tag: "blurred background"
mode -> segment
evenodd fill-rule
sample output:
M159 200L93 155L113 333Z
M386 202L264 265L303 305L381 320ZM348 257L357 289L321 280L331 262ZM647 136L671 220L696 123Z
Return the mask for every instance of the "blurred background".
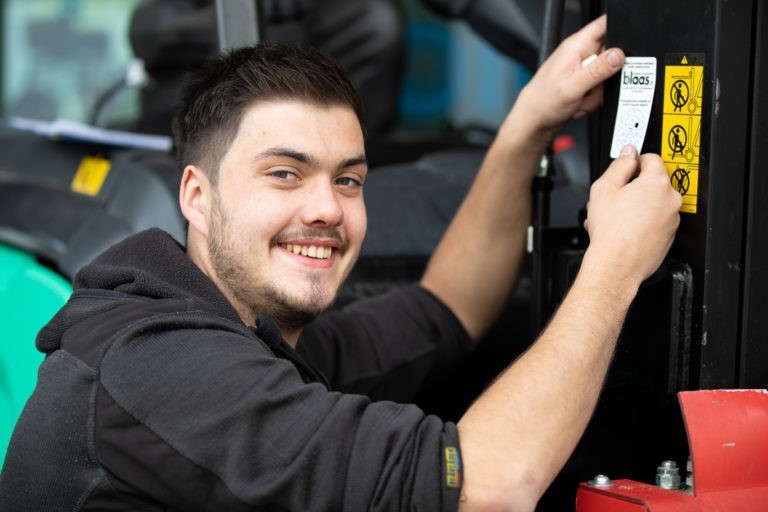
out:
M142 93L158 93L170 73L182 73L218 50L214 2L169 0L150 2L135 0L4 0L2 4L2 115L48 120L65 118L107 126L138 127L150 132L165 133L168 127L143 125ZM463 130L494 131L532 72L529 68L504 56L462 20L446 18L419 0L394 2L274 2L264 5L266 39L300 39L310 41L336 54L352 73L369 66L355 77L364 93L378 81L378 98L369 97L368 116L374 131L393 129L411 131ZM368 54L344 44L340 37L341 27L359 32L347 37L350 44L363 31L379 31ZM353 62L354 57L378 58L380 69L373 69L370 63ZM339 15L339 5L351 11L347 20ZM335 20L325 28L316 26L332 16ZM377 6L373 8L357 8L357 3ZM148 74L142 77L142 62Z
M0 3L0 218L0 323L7 327L0 349L0 448L4 450L12 426L34 384L36 368L43 356L34 349L35 333L66 300L76 271L111 244L144 228L159 226L184 243L184 224L176 203L179 176L172 150L159 150L142 144L126 146L109 134L106 142L83 134L82 126L152 136L151 142L170 145L170 127L176 88L183 75L223 48L221 37L232 29L219 23L255 12L258 39L305 41L333 55L359 87L366 110L367 152L371 170L365 187L370 226L359 262L338 297L337 306L419 279L429 257L474 177L487 147L512 104L550 47L597 11L593 1L555 1L557 33L544 34L546 1L530 0L263 0L259 3L235 0L5 0ZM531 261L527 261L521 283L501 320L471 360L437 388L424 391L417 401L427 410L454 421L499 371L528 345L538 327L532 322ZM558 172L554 174L550 221L576 224L588 190L586 119L572 125L553 147ZM78 134L49 135L61 119L77 122ZM565 501L573 501L573 483L569 481Z
M689 451L676 397L679 390L766 386L768 324L762 311L768 298L768 248L764 235L768 220L764 199L768 185L758 139L768 126L759 93L768 80L762 67L768 8L756 1L706 0L693 17L685 0L278 0L229 0L1 0L0 7L0 321L0 450L4 449L11 428L33 385L41 355L33 348L36 332L68 297L75 272L111 244L142 229L159 225L183 243L185 227L177 206L179 172L168 138L177 85L184 74L240 36L231 30L250 21L258 39L305 41L333 55L359 87L366 108L367 152L371 167L365 189L370 226L359 261L338 297L337 306L418 280L430 255L467 190L500 123L542 59L564 37L600 13L609 12L608 44L621 46L628 55L656 56L662 78L667 54L702 54L700 155L697 212L685 213L669 258L643 286L629 316L596 413L581 443L539 505L538 511L573 510L576 487L598 473L650 482L661 459L674 459L684 468ZM606 166L619 89L618 78L606 84L606 109L571 124L554 141L541 177L535 184L532 244L518 288L488 338L458 370L417 398L419 406L454 421L497 373L527 347L557 305L578 267L586 242L581 223L589 185ZM643 151L661 152L663 89L658 86ZM78 122L75 132L50 134L60 119ZM715 98L715 75L725 94ZM149 136L124 140L114 133Z

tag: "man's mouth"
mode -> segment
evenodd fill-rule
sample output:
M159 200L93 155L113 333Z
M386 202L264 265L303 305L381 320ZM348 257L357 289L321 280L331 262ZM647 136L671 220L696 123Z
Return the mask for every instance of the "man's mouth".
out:
M331 257L333 251L331 247L310 245L288 244L283 244L283 246L286 250L295 254L317 259L327 259Z

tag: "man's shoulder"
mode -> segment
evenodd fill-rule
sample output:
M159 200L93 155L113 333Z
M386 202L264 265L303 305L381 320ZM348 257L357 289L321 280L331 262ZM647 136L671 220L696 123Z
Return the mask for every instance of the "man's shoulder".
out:
M169 341L176 339L198 339L215 343L216 333L223 336L255 337L245 325L223 317L201 306L200 302L187 298L154 298L138 297L100 290L77 290L60 314L62 318L57 322L61 347L76 355L91 365L99 367L101 359L114 349L124 348L133 340L161 336Z

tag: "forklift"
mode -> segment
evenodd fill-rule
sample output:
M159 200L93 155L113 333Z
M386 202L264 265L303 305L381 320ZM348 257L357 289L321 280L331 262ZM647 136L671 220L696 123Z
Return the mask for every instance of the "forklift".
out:
M588 239L582 225L589 185L611 162L611 147L618 131L642 133L640 151L662 154L672 183L684 197L680 229L666 262L642 287L630 311L597 410L583 438L538 507L539 511L670 510L652 500L686 499L686 511L718 510L715 500L697 503L696 491L661 489L655 479L662 462L675 463L684 481L688 458L692 458L692 476L701 475L699 494L706 493L711 466L729 455L702 451L697 427L711 417L698 398L726 390L742 390L744 398L725 407L733 417L765 414L765 402L751 392L768 387L768 323L760 308L768 302L768 247L762 235L768 223L766 161L758 149L768 124L763 98L768 92L763 52L768 51L768 9L757 0L547 1L478 0L474 2L435 0L423 2L437 19L459 21L478 33L492 49L531 73L572 30L603 12L608 12L607 46L620 46L628 56L651 62L653 85L641 119L625 115L623 73L606 82L603 108L570 128L543 159L533 190L534 207L525 272L503 318L448 391L424 390L418 405L447 419L455 419L500 370L499 365L523 351L546 323L575 276ZM75 272L103 250L128 235L158 225L183 243L185 226L176 202L179 175L171 151L134 147L82 137L50 137L8 126L0 130L0 308L7 329L0 351L0 449L4 449L16 418L34 385L36 368L42 358L32 344L37 331L67 299ZM366 191L371 220L369 234L359 262L339 295L340 305L418 279L432 249L470 183L490 134L470 130L436 138L374 136L368 149L374 165ZM217 50L253 43L268 36L275 2L217 0L204 7L209 11L177 17L195 34L204 22L211 38L198 44ZM754 464L759 478L733 478L734 485L751 486L750 502L766 509L768 430L745 420L734 435L751 443L753 457L741 455L735 460ZM423 216L426 203L431 215L412 238L397 238L384 220L390 215ZM392 205L392 190L405 182L417 186L420 197ZM459 165L449 173L434 173L447 159ZM289 3L297 9L288 18L300 17L302 2Z

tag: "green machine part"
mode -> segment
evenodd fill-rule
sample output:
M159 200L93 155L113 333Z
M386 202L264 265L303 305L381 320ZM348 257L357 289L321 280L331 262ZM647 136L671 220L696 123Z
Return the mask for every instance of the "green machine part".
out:
M33 255L0 243L0 325L2 329L0 340L0 465L2 464L15 423L36 383L38 367L44 355L35 349L35 338L39 330L67 300L72 290L71 284L61 275L39 263Z

